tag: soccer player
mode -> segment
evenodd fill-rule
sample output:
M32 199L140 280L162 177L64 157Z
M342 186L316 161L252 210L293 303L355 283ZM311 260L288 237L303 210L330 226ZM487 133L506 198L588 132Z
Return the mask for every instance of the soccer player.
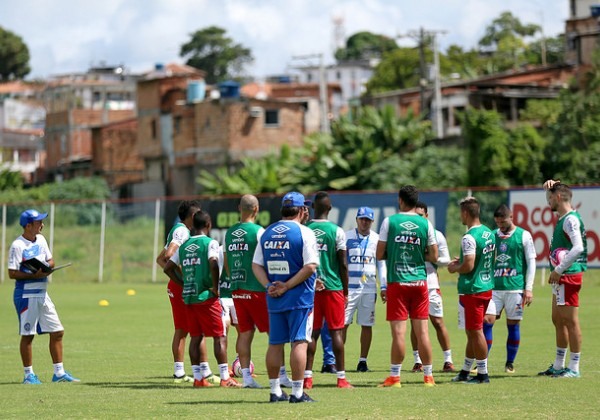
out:
M204 336L213 337L215 357L219 365L221 387L242 387L239 383L229 376L229 367L227 361L227 343L222 316L222 307L219 301L219 243L208 236L211 228L211 219L207 212L200 210L193 215L194 235L181 245L177 253L172 256L165 266L164 271L171 279L177 279L176 268L181 266L183 282L183 290L182 294L186 307L188 326L191 338L189 351L194 375L194 387L207 387L213 385L206 378L205 370L200 366L201 360L201 352L200 347Z
M582 283L583 273L587 268L587 245L584 224L579 213L572 207L572 189L559 181L549 180L544 183L547 200L552 211L557 212L559 217L553 233L550 249L550 262L553 269L550 274L549 281L553 288L552 311L552 319L556 333L556 357L554 363L539 375L554 376L565 378L580 378L580 356L582 336L578 317L579 293ZM571 348L569 365L565 369L565 362L567 347Z
M401 387L401 368L405 355L405 336L409 317L417 338L417 347L423 361L424 385L429 387L435 385L432 366L432 352L428 332L428 322L429 302L425 261L435 262L438 258L438 251L434 228L429 220L418 215L415 210L418 199L418 190L411 185L400 188L398 201L400 212L384 219L380 231L380 237L377 246L377 259L386 260L388 289L381 292L383 301L387 302L386 317L390 323L392 339L390 377L389 375L379 387Z
M225 255L222 244L219 247L219 255L218 259L219 267L219 299L222 309L222 317L225 328L226 339L228 340L229 332L232 325L238 330L238 321L237 314L232 297L232 283L227 271L224 269L225 261L224 263ZM229 369L230 376L234 376L233 370Z
M374 219L374 211L369 207L360 207L357 212L356 219L356 228L345 231L348 263L349 291L345 315L345 327L343 331L344 344L345 343L348 326L353 322L354 314L357 314L357 324L361 326L360 345L360 356L356 371L361 372L369 372L367 360L372 340L372 327L375 322L375 306L377 298L377 276L379 276L381 290L385 291L387 287L385 262L376 260L376 252L379 235L371 229Z
M459 313L459 327L464 327L466 332L467 340L464 365L460 372L452 381L476 384L489 383L487 363L488 351L483 329L483 319L492 296L493 280L493 266L495 251L495 236L493 232L479 221L480 206L478 201L473 197L468 197L460 201L460 215L462 224L467 226L467 231L462 238L460 256L453 259L448 266L448 272L453 273L458 273ZM469 379L469 373L475 360L477 367L477 375Z
M182 291L183 283L181 279L177 278L169 280L167 287L167 292L171 306L174 325L174 332L172 342L172 350L174 362L174 371L173 378L175 383L193 382L193 378L186 375L184 367L185 347L186 338L188 333L185 306L182 296ZM201 209L201 205L196 201L190 201L186 200L179 203L178 210L178 216L180 221L173 226L168 234L166 244L156 259L157 264L163 269L172 255L176 253L181 245L189 239L190 231L193 227L193 214ZM214 377L211 372L211 377Z
M317 273L317 283L315 297L312 341L308 346L307 364L305 373L304 388L311 389L313 384L312 370L317 343L324 318L327 324L332 340L332 345L336 360L337 388L353 388L346 378L345 369L343 332L345 325L345 309L348 293L348 270L346 252L346 239L344 231L337 225L327 220L328 215L332 207L329 195L322 191L316 194L313 204L314 214L314 219L308 222L306 226L315 232L319 249L320 263Z
M494 286L491 300L484 318L483 329L489 351L492 345L493 337L492 329L496 320L500 318L502 311L505 310L508 333L506 345L507 356L505 366L505 372L511 374L515 372L514 363L520 344L520 322L523 317L524 305L530 306L533 298L533 283L535 278L536 262L536 253L532 236L528 231L513 224L512 213L507 205L503 204L494 211L494 219L498 228L494 231L496 238L496 253L494 265Z
M283 197L281 210L282 220L271 225L264 232L256 249L252 266L254 274L267 291L267 304L269 315L270 333L266 361L270 384L270 402L288 401L292 403L314 402L303 390L303 372L306 365L308 343L311 338L316 272L319 261L318 249L314 232L300 223L308 213L309 201L305 201L304 196L297 192L290 192ZM290 342L292 346L290 360L292 371L292 395L288 397L281 389L279 376L284 344Z
M450 261L450 256L445 236L436 228L435 233L438 246L438 258L435 264L427 261L426 264L429 301L429 318L435 330L438 341L443 351L444 359L443 372L455 372L454 368L450 343L450 338L443 317L443 302L439 282L439 277L437 271L437 266L447 266ZM422 371L422 363L417 346L417 340L413 329L411 329L411 341L415 363L412 370L414 372L418 372ZM428 219L428 207L424 202L418 201L415 209L416 213Z
M19 319L20 341L20 353L24 369L24 377L23 384L42 384L33 370L33 362L32 343L36 334L49 333L49 347L54 369L52 382L81 382L63 369L63 344L64 328L58 316L55 306L47 292L48 276L54 266L52 254L44 237L41 233L44 226L43 220L47 217L47 213L41 213L34 209L30 209L23 212L20 216L20 224L24 231L12 244L9 251L8 268L9 279L15 279L14 304ZM35 270L28 262L32 258L49 267Z

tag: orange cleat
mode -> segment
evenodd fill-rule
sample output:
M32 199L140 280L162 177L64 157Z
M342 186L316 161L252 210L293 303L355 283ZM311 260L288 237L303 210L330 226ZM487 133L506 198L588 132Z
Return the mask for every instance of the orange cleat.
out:
M346 378L338 378L337 381L337 388L343 388L350 389L354 388L347 380Z
M223 387L240 388L243 386L234 379L230 377L229 379L220 381L220 386Z
M431 375L425 375L424 378L424 386L427 387L431 387L435 386L435 382L433 376Z
M312 389L313 387L313 378L311 377L306 377L305 379L304 377L303 388L306 389Z
M212 387L213 385L206 379L208 378L204 378L201 380L194 379L193 387Z
M399 388L401 387L401 383L400 378L399 376L388 376L384 381L384 382L377 386L380 387L390 387Z

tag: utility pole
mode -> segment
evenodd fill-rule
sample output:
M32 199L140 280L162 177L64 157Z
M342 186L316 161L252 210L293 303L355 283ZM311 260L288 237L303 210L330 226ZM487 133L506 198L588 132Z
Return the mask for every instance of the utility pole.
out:
M439 51L437 43L437 35L448 33L444 30L427 30L422 27L418 31L412 30L405 34L397 35L397 38L409 37L417 41L419 50L419 59L420 65L419 67L420 107L421 116L425 114L427 109L425 99L428 82L426 74L425 53L425 46L430 38L433 44L434 60L434 97L432 111L432 119L436 134L440 139L443 135L443 129L441 86L439 59Z
M328 100L327 83L325 79L325 75L324 56L322 52L317 54L310 54L297 56L293 56L292 59L310 59L319 58L319 91L320 113L320 122L321 132L328 134L330 133L330 126L328 117L329 113Z

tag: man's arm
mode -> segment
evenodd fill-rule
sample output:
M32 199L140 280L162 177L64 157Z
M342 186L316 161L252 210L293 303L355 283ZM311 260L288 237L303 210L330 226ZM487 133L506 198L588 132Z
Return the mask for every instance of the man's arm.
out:
M273 289L269 288L269 295L273 297L278 297L282 295L289 290L292 289L308 279L316 272L317 268L317 264L313 263L305 265L293 276L285 282L273 282Z
M387 245L387 242L386 242L379 240L377 245L376 254L376 259L382 261L387 259L386 249Z
M269 283L268 277L265 268L261 265L254 262L252 264L252 270L255 276L260 283L266 288Z
M182 276L180 268L175 262L170 259L169 259L163 268L164 273L173 281L177 283L178 284L183 286Z
M218 259L213 257L209 259L209 265L213 286L211 290L216 295L214 296L219 297L219 268Z
M169 260L174 254L174 253L178 251L180 245L178 243L172 242L171 242L167 249L163 249L159 255L157 256L156 263L164 269L166 265Z
M433 244L435 245L428 245L427 247L427 251L425 255L425 260L432 263L437 263L438 259L438 248L437 244Z
M474 269L475 261L475 253L470 255L463 255L463 263L460 263L458 258L453 259L448 266L448 271L451 273L465 274L469 273Z
M348 296L348 285L349 281L348 272L347 256L347 252L344 248L343 250L338 250L336 253L339 265L343 291L344 296Z
M41 279L43 278L48 277L49 274L44 272L40 269L35 273L27 273L16 270L8 269L9 278L16 280L34 280Z

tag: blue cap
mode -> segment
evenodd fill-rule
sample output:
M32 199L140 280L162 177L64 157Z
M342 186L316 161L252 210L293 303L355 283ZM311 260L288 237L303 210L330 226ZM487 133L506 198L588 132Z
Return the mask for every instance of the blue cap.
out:
M356 218L365 218L373 221L374 219L374 210L369 207L360 207L357 212Z
M285 194L282 200L282 207L298 207L309 206L311 203L311 201L305 199L304 195L298 192L290 192Z
M20 219L20 225L23 227L27 226L26 225L35 221L39 221L44 219L49 215L46 213L41 213L36 210L32 209L28 209L21 214Z

